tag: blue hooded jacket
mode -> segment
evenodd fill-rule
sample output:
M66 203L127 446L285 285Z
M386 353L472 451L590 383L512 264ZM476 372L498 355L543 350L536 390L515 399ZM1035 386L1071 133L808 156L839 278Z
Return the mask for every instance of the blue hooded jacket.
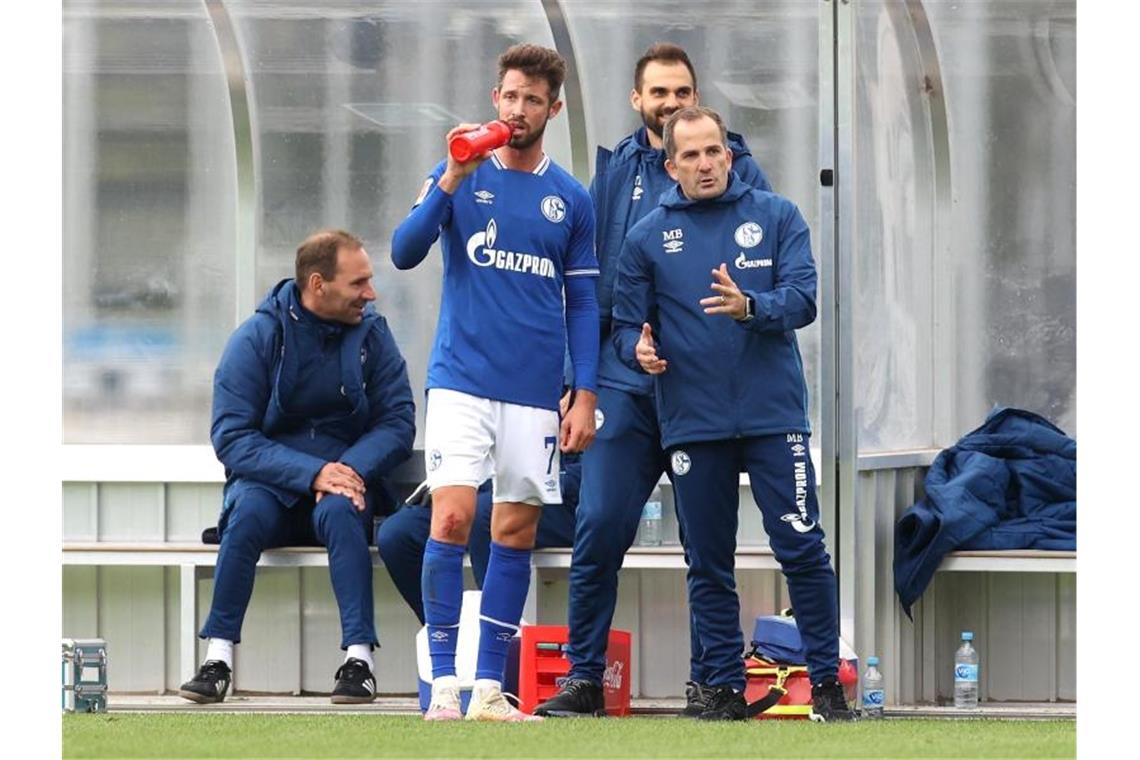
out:
M998 550L1029 549L1074 551L1076 547L1076 442L1038 414L1014 408L994 408L982 426L964 436L953 446L938 453L924 480L925 498L907 509L896 524L894 570L896 592L907 616L913 603L920 597L946 554L956 550Z
M662 195L677 185L664 168L665 152L648 144L647 128L643 126L619 142L612 151L598 146L594 177L590 186L596 220L596 250L601 272L598 282L598 300L601 323L601 348L598 373L598 385L642 395L651 394L653 387L652 378L629 369L617 357L610 337L614 287L620 251L628 230L656 207ZM733 154L733 169L744 183L765 191L772 190L768 179L755 161L742 136L728 131L727 143Z
M359 325L345 325L339 332L340 391L346 396L349 411L315 419L290 411L292 402L300 393L294 321L301 306L298 289L291 278L277 284L250 318L231 335L215 373L211 433L214 450L226 469L223 509L229 509L250 486L268 490L290 508L311 492L312 481L327 462L338 461L351 466L369 487L366 499L374 511L384 511L375 499L390 496L381 479L410 456L414 440L414 404L404 360L384 319L369 304Z
M650 322L659 357L668 361L667 371L655 377L656 402L664 447L691 442L809 431L807 389L795 331L816 319L816 273L807 225L794 203L780 195L751 188L731 171L727 190L717 198L692 201L676 186L662 198L661 205L629 231L619 264L613 314L615 348L620 359L633 369L643 373L634 355L643 322ZM705 315L700 300L713 294L711 270L725 263L734 282L755 301L754 318L740 323L725 315Z

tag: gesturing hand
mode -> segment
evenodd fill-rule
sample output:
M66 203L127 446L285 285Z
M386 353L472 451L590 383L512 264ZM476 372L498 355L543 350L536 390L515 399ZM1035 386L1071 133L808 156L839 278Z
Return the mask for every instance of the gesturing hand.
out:
M700 305L704 308L704 312L709 315L726 314L737 320L744 319L747 315L747 298L737 286L728 273L726 264L722 263L719 268L711 270L714 281L710 285L711 289L715 291L720 295L707 297L700 300Z
M365 507L364 495L365 491L365 485L363 479L349 466L339 462L328 462L321 469L313 480L312 489L316 494L316 502L320 500L325 493L334 493L349 497L357 511L364 511Z
M667 362L658 357L650 326L647 322L643 324L641 335L635 349L635 355L638 362L648 374L655 375L664 373L667 368Z

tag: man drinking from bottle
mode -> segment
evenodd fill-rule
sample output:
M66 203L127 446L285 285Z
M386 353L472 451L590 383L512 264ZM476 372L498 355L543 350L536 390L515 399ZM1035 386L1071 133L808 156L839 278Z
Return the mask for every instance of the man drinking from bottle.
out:
M461 162L452 153L430 173L410 214L392 234L392 260L399 270L419 265L439 237L445 266L438 327L428 369L425 450L427 477L432 496L431 532L423 559L423 606L433 670L432 697L426 720L462 719L455 665L462 587L462 558L476 508L476 488L489 477L493 478L492 543L484 582L480 615L481 629L475 688L465 717L470 720L513 721L536 719L513 708L500 693L507 648L518 626L529 585L531 552L542 503L559 503L559 452L582 451L594 438L595 384L599 338L595 291L594 212L586 189L542 151L545 126L562 108L559 96L566 64L555 51L533 45L515 45L500 56L498 84L491 93L498 118L511 126L510 142ZM558 411L567 342L575 379L570 406L560 423ZM447 134L448 141L479 126L463 123Z

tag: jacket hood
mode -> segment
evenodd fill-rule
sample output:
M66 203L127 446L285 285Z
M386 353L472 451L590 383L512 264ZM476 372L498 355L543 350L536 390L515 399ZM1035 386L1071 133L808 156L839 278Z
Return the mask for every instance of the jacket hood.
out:
M656 162L664 162L664 149L653 148L648 141L648 129L644 125L621 140L613 149L613 162L624 162L638 159ZM751 155L751 151L747 146L742 136L736 133L729 131L726 136L726 141L735 158L739 156Z
M729 181L725 192L715 198L699 200L693 200L684 195L679 184L675 184L672 188L664 193L661 199L661 205L673 209L689 208L695 206L734 202L754 189L741 180L735 171L729 170Z

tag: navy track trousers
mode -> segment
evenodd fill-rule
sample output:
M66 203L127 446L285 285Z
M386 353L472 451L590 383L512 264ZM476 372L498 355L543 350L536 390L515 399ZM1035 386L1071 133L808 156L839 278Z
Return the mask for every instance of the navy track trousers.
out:
M347 497L337 494L326 495L316 504L310 497L288 508L266 489L251 486L222 516L219 522L221 540L214 577L214 589L209 616L199 634L203 638L220 638L239 643L242 625L254 587L256 565L263 550L283 546L320 545L328 548L330 577L340 613L342 650L353 644L378 645L374 623L373 578L369 542L372 519L371 508L359 513Z
M598 388L599 425L594 443L582 454L582 483L577 513L572 562L569 572L568 655L571 665L570 678L602 683L608 637L617 601L618 575L626 552L633 544L645 503L665 470L668 458L662 449L654 398L607 387ZM691 680L706 683L698 642L690 618ZM685 540L683 525L680 539Z
M745 675L742 657L744 646L734 571L739 501L739 472L746 471L772 549L786 579L813 685L838 672L838 616L836 583L820 522L815 476L808 449L809 434L793 433L727 440L678 444L669 449L679 519L686 534L689 559L688 580L691 610L694 614L709 685L745 690Z

